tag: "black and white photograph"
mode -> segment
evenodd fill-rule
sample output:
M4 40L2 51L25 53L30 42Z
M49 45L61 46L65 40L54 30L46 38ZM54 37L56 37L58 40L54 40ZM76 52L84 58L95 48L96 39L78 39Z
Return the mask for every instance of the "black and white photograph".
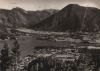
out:
M0 0L0 71L100 71L100 0Z

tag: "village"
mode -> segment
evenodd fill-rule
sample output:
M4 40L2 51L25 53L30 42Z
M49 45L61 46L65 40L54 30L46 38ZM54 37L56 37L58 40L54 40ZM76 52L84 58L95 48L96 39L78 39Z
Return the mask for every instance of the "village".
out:
M16 64L16 65L12 67L12 65L8 71L10 70L15 71L15 69L18 71L67 71L85 71L89 70L93 71L94 70L99 69L100 49L100 34L98 33L96 33L96 35L93 33L87 33L87 32L83 34L84 33L61 33L53 32L47 33L39 31L30 32L22 31L18 30L20 31L16 31L14 35L14 39L8 39L10 38L3 40L1 38L0 42L2 42L2 45L5 41L11 45L10 41L11 42L17 42L17 46L23 45L23 49L20 49L24 51L24 53L23 53L21 54L25 56L24 57L20 56L20 62ZM31 46L32 49L29 50L29 53L25 54L23 54L26 53L28 49L24 50L27 46L28 47L31 48L30 47ZM26 42L22 42L26 40L29 41L27 44ZM30 41L33 43L29 46ZM13 67L17 67L14 69ZM16 46L16 44L13 45ZM28 44L28 46L26 45Z
M51 65L52 62L61 63L62 66L60 67L63 67L63 63L64 63L68 62L70 67L69 66L67 70L71 70L69 68L71 67L72 70L72 67L76 65L81 58L82 58L82 60L83 62L86 58L86 62L82 64L84 65L82 66L88 66L89 63L90 65L87 69L87 70L89 69L90 70L94 70L95 68L98 64L96 66L96 63L99 63L92 60L93 59L93 55L99 56L95 59L99 59L100 55L98 55L100 51L100 48L99 39L96 38L100 37L99 35L97 36L93 35L95 34L89 34L94 36L91 37L90 38L88 33L79 35L80 34L78 34L68 37L68 33L63 35L61 35L53 33L51 36L51 34L47 35L49 34L41 34L39 33L38 35L37 34L32 34L35 35L37 35L37 36L36 37L37 40L46 41L50 41L54 43L57 42L65 43L67 45L57 46L38 46L34 47L33 52L32 54L25 57L22 62L19 66L19 68L18 66L19 70L24 70L33 71L35 68L35 71L39 71L40 70L38 69L43 69L43 71L46 69L44 68L43 67L44 65L45 67L44 62L47 61L47 65L47 66ZM56 69L54 65L56 64L53 65L54 67L51 67L50 70L47 71L56 71L57 68L56 66ZM79 68L78 67L75 69L81 69L82 67L80 63ZM57 71L59 70L60 71L65 71L61 69L58 69ZM36 68L32 67L33 66L34 66L35 64ZM42 68L41 67L41 61L42 63ZM51 63L48 63L50 60L51 62ZM90 66L93 66L92 69ZM74 69L71 71L75 71ZM90 58L90 59L88 58L89 56ZM36 60L40 59L39 60L39 61ZM38 63L33 63L36 62ZM92 62L93 64L90 63ZM40 68L39 67L40 64ZM81 37L78 37L79 36ZM75 38L76 37L78 38Z

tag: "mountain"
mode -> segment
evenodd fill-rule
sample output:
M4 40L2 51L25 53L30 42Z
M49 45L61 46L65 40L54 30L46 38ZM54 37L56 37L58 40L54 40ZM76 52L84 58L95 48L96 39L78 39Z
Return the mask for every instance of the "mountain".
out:
M29 28L33 28L30 26L33 26L38 23L50 16L58 12L58 10L52 9L45 9L47 10L37 11L28 11L28 16L27 14Z
M68 5L62 9L58 12L49 17L41 22L33 26L33 29L36 30L51 31L62 32L71 31L75 32L76 31L83 31L92 32L100 30L100 9L99 9L92 7L86 7L80 6L76 4L70 4Z
M11 9L13 10L0 9L0 30L3 30L4 28L4 30L8 28L18 28L22 27L27 28L31 28L31 26L32 26L37 23L38 23L51 15L57 12L58 10L51 9L39 11L27 11L21 8L17 7L15 8Z

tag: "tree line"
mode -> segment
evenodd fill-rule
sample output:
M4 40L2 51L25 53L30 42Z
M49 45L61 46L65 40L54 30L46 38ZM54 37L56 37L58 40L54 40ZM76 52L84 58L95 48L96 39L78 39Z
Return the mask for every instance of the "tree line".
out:
M10 68L14 71L18 71L18 65L20 62L20 54L21 56L20 46L17 40L14 40L13 45L12 49L11 47L10 49L6 41L5 42L3 47L0 52L1 56L0 57L0 70L3 71L8 71L6 70Z

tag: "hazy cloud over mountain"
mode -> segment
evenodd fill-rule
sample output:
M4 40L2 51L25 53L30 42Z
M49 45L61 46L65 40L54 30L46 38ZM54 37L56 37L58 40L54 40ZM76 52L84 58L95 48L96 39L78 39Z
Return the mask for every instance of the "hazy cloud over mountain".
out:
M98 0L0 0L0 8L5 8L10 9L14 7L18 7L16 6L23 8L27 10L35 10L48 9L52 8L54 9L57 8L55 9L60 9L67 5L68 4L72 3L76 3L84 6L91 6L98 7L99 9L100 5L100 1Z

